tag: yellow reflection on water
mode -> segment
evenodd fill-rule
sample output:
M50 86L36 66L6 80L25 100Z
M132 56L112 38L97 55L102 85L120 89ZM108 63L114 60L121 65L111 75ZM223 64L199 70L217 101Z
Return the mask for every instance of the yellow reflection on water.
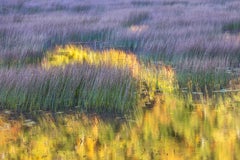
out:
M216 105L208 104L191 104L182 98L170 94L156 95L154 107L150 109L145 108L138 111L134 117L116 117L109 120L105 118L103 119L96 115L72 114L58 114L60 115L43 114L38 120L38 124L28 127L23 125L24 120L15 120L9 121L7 115L1 115L0 132L1 137L0 148L0 156L6 159L81 159L85 158L88 159L239 159L240 147L240 115L240 111L238 108L232 109L220 103Z

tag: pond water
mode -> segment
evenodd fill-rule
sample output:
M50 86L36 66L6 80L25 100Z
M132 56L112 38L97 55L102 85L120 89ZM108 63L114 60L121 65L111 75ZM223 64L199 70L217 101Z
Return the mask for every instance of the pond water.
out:
M236 92L235 95L215 96L211 100L203 99L194 102L191 96L177 96L173 94L156 95L153 108L142 108L139 104L139 108L132 115L118 116L107 118L103 118L97 115L85 115L81 113L70 114L60 113L55 114L45 113L38 117L37 120L26 119L22 117L15 119L10 119L11 114L8 112L2 113L0 117L0 159L172 159L240 159L240 115L239 104L236 98L240 96Z

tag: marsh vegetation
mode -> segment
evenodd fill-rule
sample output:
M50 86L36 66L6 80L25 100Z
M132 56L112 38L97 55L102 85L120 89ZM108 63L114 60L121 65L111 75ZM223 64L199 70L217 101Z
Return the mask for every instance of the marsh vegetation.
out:
M240 102L240 83L239 79L240 69L240 2L236 0L194 0L178 1L158 0L144 1L129 0L114 1L106 0L100 1L92 0L86 1L68 0L42 1L30 0L2 0L0 4L0 153L0 159L175 159L239 159L240 148L239 144L240 138L239 112Z

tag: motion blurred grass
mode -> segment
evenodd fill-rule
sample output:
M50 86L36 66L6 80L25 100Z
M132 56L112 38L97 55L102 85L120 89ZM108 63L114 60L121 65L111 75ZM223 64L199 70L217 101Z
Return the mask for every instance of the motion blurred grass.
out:
M38 1L16 0L0 1L0 108L4 110L0 114L0 158L15 159L102 159L115 159L122 157L129 159L239 159L239 132L239 105L240 43L239 28L240 2L236 0L203 0L168 1L164 0L100 1L57 0L53 1L44 0ZM108 113L115 116L108 121L100 118L94 114L92 118L86 117L85 112ZM37 121L21 118L29 114L37 113ZM20 118L15 120L15 113L21 114ZM68 44L83 44L83 46L77 46ZM114 113L119 113L120 117L116 117ZM127 113L133 113L129 118ZM67 113L57 111L66 111Z
M68 45L64 47L60 47L48 52L46 57L42 61L41 66L34 66L15 68L17 67L0 69L1 80L0 99L1 109L12 109L17 111L30 112L41 110L55 111L64 110L69 110L74 109L84 111L91 111L99 113L107 112L116 113L126 113L134 109L139 100L140 95L143 90L140 84L145 82L146 95L149 101L154 101L154 96L156 91L167 92L173 92L175 85L174 73L170 67L154 65L150 63L145 65L139 61L135 54L113 49L101 51L95 51L89 48L85 48L81 46L77 47L72 45Z
M67 111L72 109L86 111L92 110L95 112L126 112L132 109L137 99L135 92L136 92L136 83L129 73L126 69L111 68L104 66L98 67L86 64L75 64L77 65L67 66L64 68L54 68L50 70L46 70L41 68L30 68L1 70L1 82L0 96L1 108L7 109L6 108L15 110L21 112L41 110L57 111L61 110L65 110Z

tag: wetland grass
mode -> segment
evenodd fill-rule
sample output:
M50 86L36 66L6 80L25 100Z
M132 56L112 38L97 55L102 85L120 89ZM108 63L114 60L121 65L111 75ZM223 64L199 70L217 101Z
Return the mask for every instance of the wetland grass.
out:
M77 65L67 66L64 68L54 68L47 70L40 68L6 69L8 70L1 69L1 79L0 81L1 85L0 100L2 109L12 109L17 111L30 112L38 110L46 110L50 111L69 110L73 109L77 106L79 110L96 110L96 112L121 112L128 111L134 105L136 97L134 93L135 91L135 83L126 69L111 68L104 66L98 67L85 64Z
M89 48L85 48L81 46L77 47L72 45L68 45L64 47L57 47L55 50L49 51L39 67L9 68L1 68L0 73L1 78L0 81L1 86L0 93L1 109L11 109L22 112L30 112L40 110L50 111L69 110L76 108L82 111L93 111L99 113L109 112L116 113L126 113L130 111L135 107L139 100L140 88L140 82L146 83L149 96L149 100L153 100L156 89L160 89L165 92L172 92L174 89L172 85L174 83L174 73L171 69L164 66L156 66L152 64L142 65L134 54L112 49L103 51L95 51Z
M74 0L68 1L36 1L36 2L21 0L22 1L10 0L1 2L0 13L0 52L0 59L9 56L9 65L14 64L35 62L33 57L39 58L38 63L45 55L46 51L55 48L56 45L65 45L74 42L91 42L96 41L105 42L113 42L107 48L116 48L120 45L122 49L133 51L138 54L142 54L146 56L153 54L160 60L165 62L170 61L172 65L181 66L182 61L175 61L182 58L190 63L194 63L198 60L202 64L202 58L198 59L198 53L204 55L204 59L214 60L215 57L220 57L219 60L223 62L227 61L223 67L236 67L239 63L239 52L240 46L238 42L240 6L239 2L235 0L229 1L224 0L220 1L207 0L203 2L200 0L193 1L187 0L183 2L171 1L172 2L160 1L138 1L134 0L130 1L114 2L107 0L102 3L91 1L87 2ZM135 28L140 28L144 25L144 29L132 29ZM162 58L168 56L171 58L166 59ZM188 56L181 56L186 54L187 52ZM219 67L216 63L214 67ZM217 5L218 10L214 9Z
M239 118L240 112L239 78L240 46L239 26L240 4L237 0L196 0L174 1L168 2L164 0L116 1L105 0L101 2L94 0L85 1L69 0L46 1L6 0L0 2L0 105L1 109L0 114L0 159L153 159L239 159L240 148L239 144L240 134ZM102 113L110 114L111 118L101 117ZM85 44L82 46L75 46L70 44ZM21 115L16 117L15 112Z

